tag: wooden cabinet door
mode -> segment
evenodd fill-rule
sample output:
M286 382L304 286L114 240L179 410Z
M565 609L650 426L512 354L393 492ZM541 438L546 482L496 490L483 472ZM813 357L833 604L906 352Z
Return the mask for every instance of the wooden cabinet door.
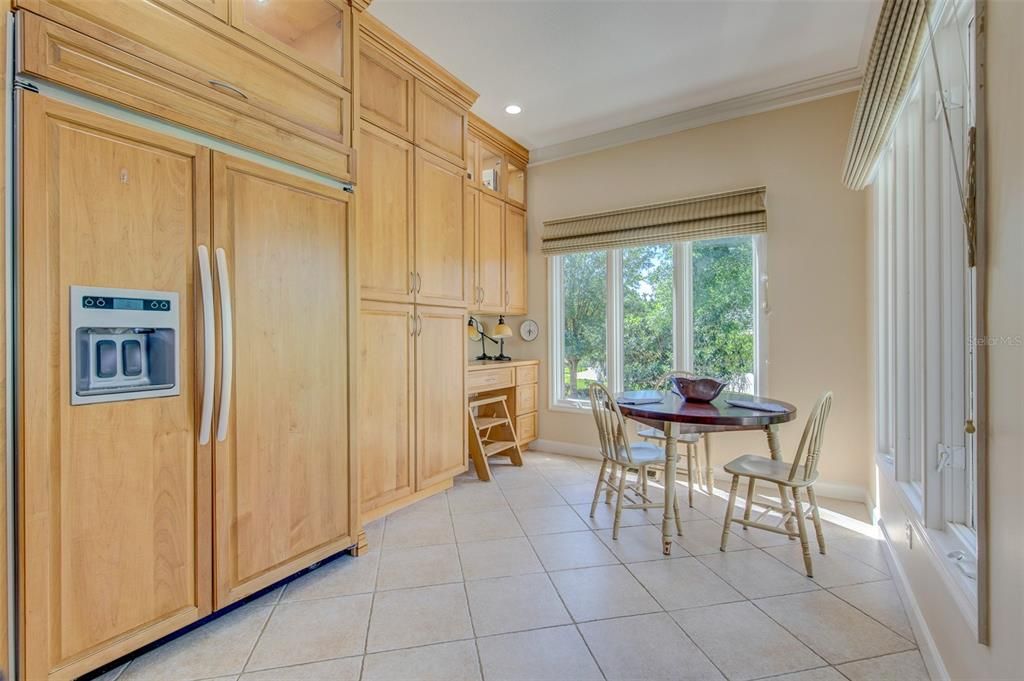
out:
M17 251L20 295L18 326L19 499L20 619L23 654L22 679L72 679L203 617L211 611L210 534L210 446L197 446L198 383L202 314L196 273L198 247L209 235L209 149L22 91L20 213ZM166 397L71 405L69 288L73 284L176 292L179 296L179 395Z
M421 490L467 470L465 373L466 369L466 318L463 311L451 308L416 306L416 489Z
M361 46L359 93L360 97L360 113L364 119L408 140L413 141L414 79L410 73L385 56L378 50L368 45Z
M505 283L506 289L505 310L506 314L527 314L527 237L525 212L510 205L505 205Z
M226 23L228 21L229 7L229 0L186 0L187 2L200 8L214 16L221 21Z
M214 247L224 250L231 291L218 287L218 303L231 296L233 380L226 388L218 379L218 431L215 446L215 599L217 608L229 604L354 543L357 518L355 480L350 459L348 387L351 310L348 256L351 216L348 193L220 153L214 155L213 185ZM223 399L230 399L227 423L223 423Z
M363 301L360 312L358 400L356 423L360 470L360 506L363 513L413 493L415 484L414 431L415 364L414 347L415 322L413 306L385 302Z
M480 193L479 220L477 234L477 283L480 290L478 294L480 299L479 308L481 312L498 314L505 311L504 259L505 244L504 227L505 206L502 201L486 194Z
M424 83L417 81L415 91L415 141L417 145L461 167L465 167L467 123L467 112L440 93Z
M416 148L415 195L415 240L416 302L426 304L466 307L472 299L472 239L465 228L464 213L463 170L424 151Z
M357 204L357 244L359 268L360 293L363 298L399 302L412 302L414 282L413 194L414 180L414 148L410 143L367 123L361 130L359 145L360 171L361 179Z

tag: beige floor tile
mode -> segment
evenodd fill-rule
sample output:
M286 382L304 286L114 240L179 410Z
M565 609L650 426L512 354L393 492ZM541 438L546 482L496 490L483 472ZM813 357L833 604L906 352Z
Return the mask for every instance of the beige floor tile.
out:
M589 506L593 498L595 486L595 481L564 485L557 485L556 489L566 502L571 505L585 504Z
M619 563L616 557L592 531L550 535L539 535L530 538L530 542L544 567L550 571Z
M450 513L426 512L425 513L401 516L389 516L386 523L382 547L401 548L418 546L454 543L455 539Z
M591 486L591 494L596 483L597 476L588 471L575 467L571 469L550 469L542 471L542 474L548 483L556 487L579 484Z
M915 637L894 583L889 580L829 589L836 595L880 622L908 640L915 641Z
M318 661L361 654L363 651L372 598L369 594L281 604L276 607L252 653L245 671L251 671Z
M609 681L662 680L681 681L695 679L706 680L723 678L711 662L683 633L666 613L653 614L583 623L579 628L605 675Z
M546 485L546 481L540 471L525 466L519 467L492 462L490 465L493 482L504 491L510 489L527 486Z
M246 604L253 607L264 607L276 605L279 601L285 589L284 585L279 587L273 588L258 597L253 599Z
M930 681L930 677L920 654L916 649L911 651L843 664L836 668L852 681L874 681L886 679L891 679L901 681Z
M485 511L469 514L463 514L452 517L458 542L467 542L523 536L523 532L511 508L501 510Z
M344 658L245 673L240 677L238 681L359 681L362 660L360 656Z
M568 624L572 622L547 574L540 573L475 581L466 584L470 610L476 636L483 636Z
M578 622L590 620L648 613L660 610L660 606L626 568L620 565L609 565L556 572L549 575L573 618Z
M889 579L887 575L839 551L831 551L824 555L818 553L816 545L811 543L811 556L814 576L813 580L822 587L828 588ZM797 541L789 545L767 548L766 552L783 562L794 570L801 572L805 571L801 545Z
M565 626L482 638L477 641L485 680L490 681L603 681L603 676L582 638L574 626Z
M833 667L829 666L772 677L770 681L847 681L847 679Z
M502 539L462 543L458 545L464 576L467 581L472 580L542 572L544 569L530 543L525 537L517 537Z
M361 681L480 681L481 677L479 661L475 643L471 641L457 641L395 651L366 655Z
M395 649L471 638L473 633L463 584L453 584L378 593L375 597L370 622L367 652L378 652Z
M523 530L527 536L589 530L588 527L570 506L559 506L516 510L515 514Z
M100 675L93 678L91 681L116 681L128 666L128 663L124 663L107 671Z
M118 681L184 681L240 673L273 609L273 608L245 606L226 614L133 660L118 678Z
M377 591L460 582L463 580L458 551L455 544L441 545L383 550L377 579Z
M672 612L672 615L684 630L730 680L741 681L818 667L827 664L806 646L748 601Z
M377 551L364 556L354 557L346 554L331 561L287 584L280 598L280 602L288 602L369 593L373 592L381 552Z
M752 545L760 548L764 548L776 546L785 546L792 543L798 543L798 540L791 540L785 535L756 528L746 528L738 527L734 530L746 541ZM770 520L765 524L775 525L776 520Z
M573 509L590 529L605 529L612 528L614 523L614 504L605 504L603 494L596 508L594 517L590 518L590 503L572 505ZM647 511L636 509L624 509L621 514L620 527L651 525L652 519L656 519L660 523L660 510L651 510Z
M368 551L373 552L378 551L382 545L386 518L379 518L363 526L366 536Z
M839 532L825 528L827 550L831 553L835 550L850 556L857 560L868 564L875 569L887 575L891 573L885 556L886 550L881 540L854 532L839 528Z
M510 506L515 510L552 507L566 505L565 501L555 488L545 482L541 484L517 487L510 489L504 488L503 492Z
M507 509L508 504L499 487L491 482L477 481L458 485L447 491L449 507L452 515Z
M743 596L695 558L683 557L669 560L633 563L626 566L655 599L667 610L674 610L744 600Z
M674 546L672 556L665 556L662 549L663 543L660 527L647 524L642 526L626 527L620 527L618 539L612 539L613 529L599 530L595 533L621 561L628 563L633 562L667 559L671 557L684 557L690 554L680 546Z
M748 550L704 555L697 558L747 598L757 598L815 590L819 589L818 585L804 575L793 570L761 550Z
M387 515L388 519L400 518L412 516L420 516L433 514L442 515L450 514L450 510L446 493L438 493L394 511Z
M757 601L755 604L832 665L868 657L912 649L914 645L827 591L773 597Z
M683 535L674 537L674 541L693 555L701 555L712 554L720 552L722 527L720 523L710 520L697 520L683 523ZM731 529L730 536L727 546L727 551L734 551L755 548L750 543L746 542L741 533Z

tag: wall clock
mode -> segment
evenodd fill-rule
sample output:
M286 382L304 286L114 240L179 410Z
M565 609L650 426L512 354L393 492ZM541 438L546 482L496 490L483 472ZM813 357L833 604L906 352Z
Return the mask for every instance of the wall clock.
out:
M519 332L524 341L533 341L539 336L539 328L537 323L533 320L527 319L520 326Z

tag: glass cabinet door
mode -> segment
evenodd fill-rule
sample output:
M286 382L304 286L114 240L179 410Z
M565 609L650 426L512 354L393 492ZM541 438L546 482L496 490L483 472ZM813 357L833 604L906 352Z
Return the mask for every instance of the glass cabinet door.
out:
M493 149L481 142L479 154L480 158L480 181L483 187L497 194L502 194L503 190L503 154L499 151Z
M480 186L479 155L479 150L480 144L477 139L471 136L467 136L466 151L467 179L472 186Z
M340 84L348 86L349 65L345 56L348 46L348 8L343 4L328 0L232 0L231 24Z
M523 163L512 157L507 158L506 185L506 197L508 201L517 204L521 206L525 206L525 190L526 182L525 177L526 171Z

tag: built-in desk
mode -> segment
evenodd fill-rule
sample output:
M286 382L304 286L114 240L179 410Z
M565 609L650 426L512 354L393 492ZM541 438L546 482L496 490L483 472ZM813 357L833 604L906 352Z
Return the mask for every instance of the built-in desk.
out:
M538 428L538 392L539 360L515 360L502 362L494 361L474 361L469 363L466 381L467 396L484 394L505 395L507 399L507 404L515 422L516 438L521 448L526 448L528 444L537 438Z

